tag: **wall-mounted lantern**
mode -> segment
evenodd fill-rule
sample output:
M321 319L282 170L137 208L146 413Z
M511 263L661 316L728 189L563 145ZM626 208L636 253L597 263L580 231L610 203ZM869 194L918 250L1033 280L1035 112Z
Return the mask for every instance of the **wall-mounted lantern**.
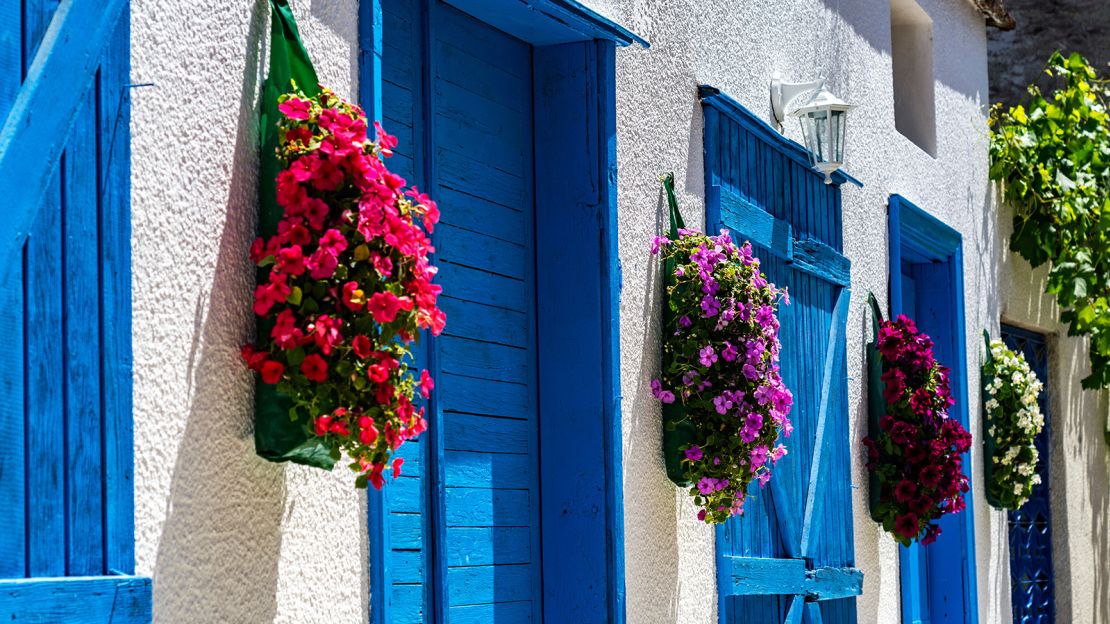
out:
M800 120L806 147L810 155L811 164L825 175L826 185L831 183L831 174L843 165L844 138L847 113L853 106L836 97L824 87L824 80L805 83L784 83L776 77L771 81L771 101L773 114L780 130L787 114L796 117Z

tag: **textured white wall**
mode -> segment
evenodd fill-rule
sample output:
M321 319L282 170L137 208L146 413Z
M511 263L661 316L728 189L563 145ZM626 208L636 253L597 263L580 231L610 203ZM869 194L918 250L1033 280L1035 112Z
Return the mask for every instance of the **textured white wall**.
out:
M251 432L252 381L236 354L254 330L249 298L255 274L246 257L256 224L257 96L267 57L269 10L265 0L198 2L183 0L132 0L132 81L156 83L156 87L132 90L132 164L136 546L138 574L154 575L154 607L157 622L366 622L365 508L344 468L330 475L317 470L268 463L254 456ZM294 2L303 35L323 80L343 95L354 96L357 76L357 0L299 0Z

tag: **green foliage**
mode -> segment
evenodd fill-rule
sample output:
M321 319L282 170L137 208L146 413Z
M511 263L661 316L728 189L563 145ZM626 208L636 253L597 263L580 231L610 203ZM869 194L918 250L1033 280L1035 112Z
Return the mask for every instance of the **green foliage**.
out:
M1091 374L1081 384L1088 389L1110 386L1110 125L1106 108L1110 97L1110 83L1100 78L1085 58L1075 53L1066 58L1056 52L1049 60L1045 73L1057 80L1057 87L1046 97L1037 86L1029 86L1030 102L1003 111L998 105L991 110L991 179L1003 182L1004 199L1014 207L1014 229L1009 246L1036 267L1047 263L1050 267L1046 292L1055 295L1062 312L1060 320L1069 325L1069 335L1090 337Z

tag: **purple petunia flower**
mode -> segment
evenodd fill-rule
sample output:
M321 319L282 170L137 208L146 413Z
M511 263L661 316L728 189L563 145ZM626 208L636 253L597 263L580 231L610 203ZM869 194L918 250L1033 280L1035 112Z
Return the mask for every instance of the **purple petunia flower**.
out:
M721 355L727 362L731 362L735 361L738 356L738 350L736 346L727 341L725 343L725 349L722 350Z
M710 367L719 359L712 345L708 345L699 351L699 362L706 367Z
M763 466L767 460L769 452L767 446L759 445L752 449L750 456L752 468L756 469Z
M703 457L703 452L700 446L694 445L684 451L685 456L687 460L694 461L700 461Z
M733 406L733 403L728 395L727 397L727 392L714 398L713 401L717 412L722 415L726 414Z
M651 390L654 397L664 403L669 404L675 402L675 396L673 392L663 389L661 381L658 379L651 380Z
M715 491L717 480L710 477L703 477L697 482L696 486L700 493L704 495L708 495Z
M706 318L710 318L717 315L721 306L719 301L712 294L707 294L701 301L700 306L703 312L703 316Z
M670 241L666 236L656 236L652 239L651 250L651 255L657 255L661 248L666 246Z
M759 379L759 374L755 367L748 363L742 367L742 372L746 378L753 381Z
M684 315L679 318L678 323L681 328L687 328L691 327L693 323L689 316Z

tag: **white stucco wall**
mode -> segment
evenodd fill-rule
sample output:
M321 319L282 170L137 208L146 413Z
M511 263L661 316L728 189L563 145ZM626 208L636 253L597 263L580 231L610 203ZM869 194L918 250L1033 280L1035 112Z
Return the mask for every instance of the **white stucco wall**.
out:
M251 431L252 380L239 361L238 348L254 331L249 302L255 273L245 255L256 230L257 96L267 57L264 46L269 37L269 8L266 0L195 2L183 0L132 0L132 82L153 82L157 86L132 90L132 167L136 549L138 574L154 575L154 608L157 622L295 622L367 622L365 506L344 469L329 474L307 468L269 464L254 455ZM322 79L343 95L354 97L357 77L357 0L301 0L292 3Z
M266 0L226 0L198 5L184 0L132 0L132 78L157 86L133 91L132 138L137 572L155 577L155 611L158 622L366 622L367 618L365 499L354 491L348 474L269 464L254 455L251 431L251 378L238 361L238 347L250 336L253 271L245 257L256 222L256 98L266 59L269 24ZM803 81L824 72L835 93L858 106L849 119L847 169L867 186L843 190L845 254L852 260L853 303L849 317L848 365L853 445L866 432L861 377L867 291L884 299L887 287L885 201L898 192L960 231L964 238L966 309L970 403L976 405L979 333L984 326L997 330L998 317L1058 332L1030 281L1000 247L992 195L986 181L986 59L983 21L965 0L921 0L934 23L938 157L931 157L894 129L888 0L841 3L837 0L682 2L671 0L589 0L585 3L651 40L651 49L629 48L617 52L620 248L624 282L621 313L627 612L631 624L710 624L716 615L712 530L695 522L693 504L665 478L661 456L659 411L646 388L658 369L658 268L647 252L647 241L665 226L657 175L674 169L688 223L703 224L702 118L694 87L711 83L759 114L769 117L767 86L772 73ZM1106 454L1100 427L1108 405L1095 394L1057 393L1057 430L1053 481L1068 484L1056 488L1057 542L1068 554L1071 580L1058 586L1070 599L1073 622L1109 622ZM357 0L292 0L307 45L323 80L343 95L354 97L357 80ZM867 516L866 473L857 453L853 467L856 560L867 576L859 607L861 623L899 622L898 548ZM1009 622L1005 515L990 511L983 496L980 453L974 452L973 471L980 622ZM1053 372L1076 380L1085 359L1071 341L1057 340ZM1007 303L1001 305L996 278L1001 270ZM972 411L972 434L980 436L978 415Z

